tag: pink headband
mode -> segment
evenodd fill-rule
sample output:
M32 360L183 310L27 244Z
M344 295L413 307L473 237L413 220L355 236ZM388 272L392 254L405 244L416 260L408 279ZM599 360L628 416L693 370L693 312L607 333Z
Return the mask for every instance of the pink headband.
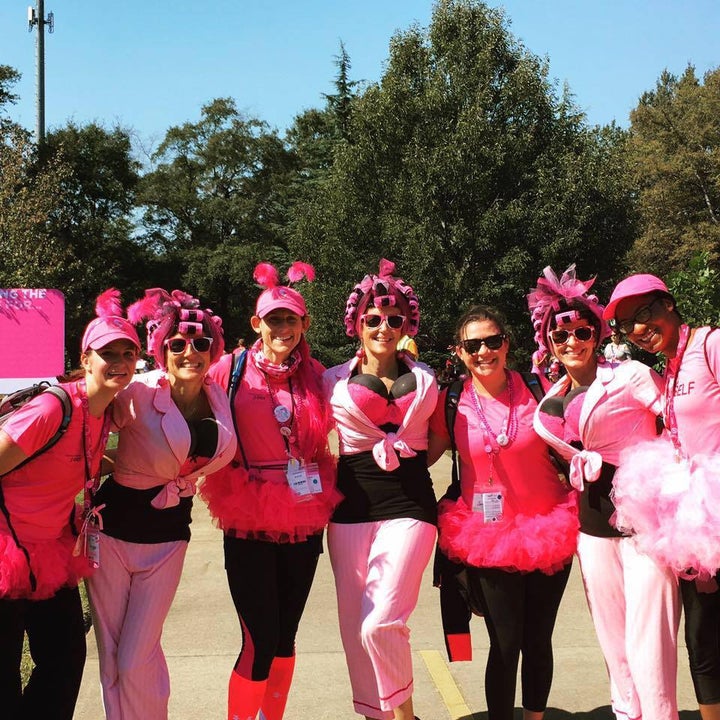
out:
M392 275L395 269L395 264L387 259L381 259L377 275L366 275L361 282L355 285L347 301L344 321L347 335L352 338L358 335L357 330L359 319L372 297L374 307L379 308L391 306L400 306L407 318L404 330L406 335L415 336L419 329L419 301L412 287L399 278Z
M154 357L157 366L166 371L164 341L175 332L191 336L203 336L208 332L213 339L211 347L211 363L215 362L224 352L224 341L221 318L208 309L201 310L199 300L181 290L173 290L171 294L161 288L153 288L145 291L144 297L128 308L128 316L134 323L146 320L147 340L147 352Z
M588 293L596 278L585 281L577 280L575 273L575 264L571 264L559 279L550 266L543 269L543 277L538 278L537 285L527 296L528 304L535 333L535 338L538 348L532 359L540 365L548 355L547 339L552 317L560 324L566 314L565 322L571 322L577 317L570 315L574 312L567 309L567 305L573 301L578 301L597 318L600 326L600 341L610 336L610 328L603 319L603 307L596 296Z

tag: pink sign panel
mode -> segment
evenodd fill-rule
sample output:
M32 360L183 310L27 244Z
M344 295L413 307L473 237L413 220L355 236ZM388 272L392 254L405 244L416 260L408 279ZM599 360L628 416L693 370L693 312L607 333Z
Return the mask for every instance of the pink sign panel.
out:
M0 289L0 335L3 341L3 349L0 355L0 378L35 378L60 375L64 372L65 305L63 292L52 289Z

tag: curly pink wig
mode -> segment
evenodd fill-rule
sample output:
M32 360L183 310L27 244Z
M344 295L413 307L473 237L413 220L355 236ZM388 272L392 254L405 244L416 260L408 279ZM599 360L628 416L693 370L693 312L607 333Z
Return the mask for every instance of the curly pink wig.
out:
M131 321L137 323L146 321L148 353L153 356L158 367L167 369L164 344L165 340L178 332L189 335L202 335L212 337L213 341L210 350L212 364L222 355L225 347L221 318L208 309L201 310L199 300L180 290L173 290L171 294L161 288L153 288L145 291L144 297L128 308L128 316Z
M406 318L404 333L410 336L415 336L419 329L419 300L412 287L399 278L392 275L395 269L395 264L387 259L381 259L377 275L367 274L361 282L355 285L347 301L344 321L346 334L350 337L357 337L361 317L372 300L373 307L380 308L394 306L398 307Z

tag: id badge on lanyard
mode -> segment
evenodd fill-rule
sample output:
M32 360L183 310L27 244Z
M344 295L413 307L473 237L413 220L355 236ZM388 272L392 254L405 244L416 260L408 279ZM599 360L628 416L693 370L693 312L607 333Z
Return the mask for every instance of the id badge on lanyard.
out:
M502 490L497 489L490 491L475 491L473 494L472 508L473 512L482 513L484 523L493 523L498 522L503 519L504 503L504 496Z
M303 463L292 457L288 462L286 473L288 484L295 494L298 500L302 500L309 499L311 495L322 493L322 484L320 476L319 467L317 463Z

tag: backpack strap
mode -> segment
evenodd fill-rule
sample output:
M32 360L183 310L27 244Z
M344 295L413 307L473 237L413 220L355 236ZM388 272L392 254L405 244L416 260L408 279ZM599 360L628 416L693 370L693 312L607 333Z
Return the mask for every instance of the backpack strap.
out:
M238 430L237 422L233 404L246 363L247 359L247 349L242 349L241 351L233 354L232 364L228 384L228 395L232 419L239 450L242 456L243 462L246 469L249 467Z
M445 417L446 425L450 438L452 462L452 481L451 486L455 486L459 491L460 483L457 456L457 448L455 438L455 423L458 410L459 399L464 385L464 380L460 379L454 381L448 386L445 403Z

